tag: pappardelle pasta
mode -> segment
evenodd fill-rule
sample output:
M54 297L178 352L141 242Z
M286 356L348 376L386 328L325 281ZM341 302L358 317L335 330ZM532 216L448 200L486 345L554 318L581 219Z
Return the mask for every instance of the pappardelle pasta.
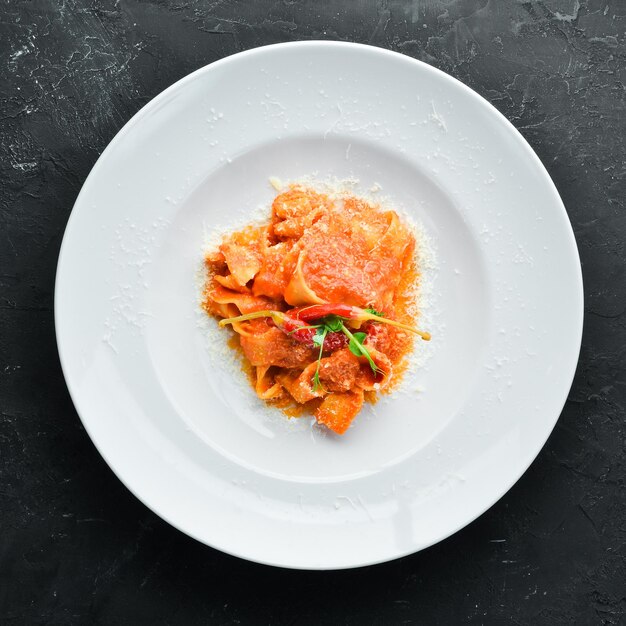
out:
M415 328L417 270L414 234L394 211L383 209L359 197L346 194L328 195L304 186L292 185L273 200L270 221L261 225L252 225L224 236L219 246L205 255L207 276L202 305L206 312L220 319L220 325L234 329L256 392L261 399L280 407L290 416L311 412L318 422L338 434L345 433L365 401L375 402L378 392L388 392L399 380L416 337L429 341L431 335Z

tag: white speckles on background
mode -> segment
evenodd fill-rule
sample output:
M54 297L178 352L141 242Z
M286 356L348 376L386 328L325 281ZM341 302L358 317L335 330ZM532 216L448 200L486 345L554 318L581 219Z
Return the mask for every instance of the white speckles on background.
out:
M111 309L104 322L105 329L102 340L115 354L119 354L120 348L116 339L118 332L122 327L133 332L142 332L145 327L147 318L151 316L151 312L138 308L137 301L149 286L147 270L153 261L153 253L158 247L160 238L171 222L160 215L152 223L151 228L140 228L127 217L114 231L114 242L111 247L109 257L114 267L123 271L131 268L135 269L132 283L116 282L116 293L110 297Z

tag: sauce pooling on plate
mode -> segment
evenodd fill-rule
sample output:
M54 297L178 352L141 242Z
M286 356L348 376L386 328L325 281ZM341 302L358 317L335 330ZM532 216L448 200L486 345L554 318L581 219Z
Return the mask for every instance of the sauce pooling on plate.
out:
M330 196L295 184L273 199L271 219L263 225L252 225L224 236L218 247L205 255L207 278L202 305L206 312L220 319L220 325L235 330L250 379L260 399L280 407L290 416L312 413L319 423L340 435L346 431L366 401L375 401L377 392L389 392L399 380L416 336L428 341L431 335L415 328L416 295L419 273L415 258L415 238L411 230L394 211L381 208L353 195Z

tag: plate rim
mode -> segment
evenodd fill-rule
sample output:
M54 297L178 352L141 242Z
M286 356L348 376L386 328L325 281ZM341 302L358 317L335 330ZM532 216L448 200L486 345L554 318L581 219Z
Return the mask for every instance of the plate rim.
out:
M353 569L393 561L421 551L446 539L472 523L496 504L523 476L540 453L554 430L568 398L579 362L584 328L584 284L579 251L571 221L557 188L544 164L520 131L489 101L460 80L429 64L399 52L366 44L331 40L308 40L277 43L253 48L226 56L201 67L177 80L146 103L120 128L99 156L82 185L70 212L64 231L56 266L53 310L57 350L66 385L75 410L91 442L118 479L142 504L173 527L203 544L232 556L265 565L300 570L330 570ZM278 49L285 50L295 47L353 49L385 56L393 60L412 64L459 88L500 120L518 139L526 157L534 162L551 192L553 204L558 206L560 217L565 220L569 251L573 254L576 289L577 308L571 320L576 332L576 358L569 363L562 397L557 404L561 407L553 420L545 438L539 437L515 472L515 477L499 489L494 489L486 506L480 507L476 514L464 518L464 522L443 533L435 540L417 549L410 548L396 551L392 556L337 565L327 565L288 563L278 560L260 559L230 547L225 547L212 543L160 511L145 499L130 486L93 435L87 420L83 416L89 409L80 405L78 393L69 374L68 356L69 348L63 346L59 324L60 297L58 286L81 201L98 176L100 169L110 153L132 129L173 93L217 67L221 67L248 57Z

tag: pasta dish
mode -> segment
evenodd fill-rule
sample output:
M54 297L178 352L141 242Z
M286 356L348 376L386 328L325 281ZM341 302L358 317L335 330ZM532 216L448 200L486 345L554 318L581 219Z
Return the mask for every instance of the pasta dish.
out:
M399 381L413 347L414 337L429 341L430 335L414 327L416 312L416 287L420 278L415 255L416 239L411 229L395 211L385 210L357 196L323 194L305 186L293 185L274 198L268 223L251 225L223 237L218 247L205 254L207 275L202 305L206 312L218 318L220 327L232 327L256 392L260 398L281 408L290 416L311 412L317 421L339 435L345 433L365 401L375 402L378 392L388 392Z

